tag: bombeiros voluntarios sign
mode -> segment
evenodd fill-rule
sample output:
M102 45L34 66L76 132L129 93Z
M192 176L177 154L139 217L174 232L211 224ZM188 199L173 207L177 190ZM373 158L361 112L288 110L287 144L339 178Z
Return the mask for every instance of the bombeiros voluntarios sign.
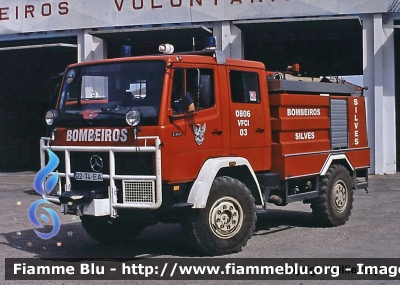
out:
M371 5L371 1L365 0L356 1L336 0L88 0L84 1L76 0L60 1L46 0L0 0L0 34L5 34L93 28L154 24L234 20L249 19L261 19L281 17L295 17L341 15L346 15L366 13L382 13L386 12L389 0L380 1Z

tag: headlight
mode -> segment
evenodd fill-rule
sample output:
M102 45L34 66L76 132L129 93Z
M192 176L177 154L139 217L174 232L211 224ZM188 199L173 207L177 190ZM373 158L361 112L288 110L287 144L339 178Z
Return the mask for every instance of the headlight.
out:
M45 116L45 120L46 124L50 126L53 125L53 124L57 117L57 112L53 110L51 110L47 112Z
M140 119L141 115L140 112L134 110L130 110L126 115L126 122L131 126L136 126L140 123Z

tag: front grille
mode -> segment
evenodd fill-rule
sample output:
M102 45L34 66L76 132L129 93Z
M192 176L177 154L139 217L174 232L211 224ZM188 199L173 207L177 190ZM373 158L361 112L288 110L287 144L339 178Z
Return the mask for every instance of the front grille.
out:
M123 180L123 203L133 203L154 204L155 202L155 185L153 180Z
M153 157L152 153L115 153L115 173L119 175L154 175ZM93 172L90 166L90 158L94 155L100 156L103 162L103 168L100 172L104 174L109 174L109 152L70 152L71 173L78 172ZM56 154L60 160L57 170L61 173L65 173L65 156L64 152L58 151L54 153ZM45 162L48 163L48 157Z
M155 171L154 166L154 157L152 153L140 153L131 152L127 153L115 153L115 175L154 175ZM76 152L70 151L70 159L71 173L80 172L95 172L91 169L90 162L90 158L94 155L98 155L103 160L103 168L100 172L106 175L110 173L110 169L109 152ZM108 187L110 184L109 179L105 179L102 181L81 181L71 178L69 189L74 190L94 190L99 191L108 197ZM132 192L127 195L127 202L140 203L153 203L154 198L147 198L150 194L153 195L152 190L144 190L141 192L137 192L138 188L129 191L135 191L136 195ZM55 169L60 173L65 173L65 153L62 151L56 151L54 152L60 160L58 167ZM61 192L64 192L65 178L61 178L61 185L57 185L55 189L52 191L51 196L59 196ZM116 180L115 184L118 189L122 189L124 186L121 180ZM123 194L119 192L118 197L118 203L123 200ZM142 184L139 188L147 189L148 185L144 188ZM46 165L48 162L48 156L46 156ZM127 188L133 187L132 185Z

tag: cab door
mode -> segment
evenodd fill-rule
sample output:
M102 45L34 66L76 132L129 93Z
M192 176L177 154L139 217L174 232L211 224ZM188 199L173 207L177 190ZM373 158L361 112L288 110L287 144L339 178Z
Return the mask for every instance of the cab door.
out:
M194 67L190 67L174 68L170 98L169 119L170 123L167 127L167 136L170 132L170 138L165 148L170 152L173 161L168 161L168 169L163 168L163 177L167 176L171 182L186 181L194 180L197 176L198 172L202 165L208 158L221 155L223 141L222 130L222 121L220 113L219 98L217 91L215 82L217 74L213 68Z
M236 156L247 158L255 171L264 169L265 163L265 137L267 130L264 121L264 111L263 107L265 103L261 97L260 88L260 79L265 80L260 77L259 73L253 69L244 69L228 68L227 75L229 83L230 97L230 106L229 110L230 114L230 154Z

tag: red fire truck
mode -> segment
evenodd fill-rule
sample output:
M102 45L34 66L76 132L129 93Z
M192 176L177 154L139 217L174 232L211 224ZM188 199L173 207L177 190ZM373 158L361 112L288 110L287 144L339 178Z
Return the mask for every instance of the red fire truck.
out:
M111 59L74 64L66 68L56 108L45 115L52 134L41 139L41 163L43 168L48 160L46 152L50 148L59 158L59 184L45 198L60 205L63 213L80 216L84 228L91 237L103 243L129 242L147 226L159 222L177 221L181 223L189 241L204 255L221 255L240 251L253 234L258 212L266 211L269 202L281 206L298 201L309 203L316 219L321 225L336 226L344 224L350 216L353 199L353 190L367 187L370 152L368 147L364 98L352 85L301 81L292 81L265 71L264 65L258 62L225 58L223 52L210 48L198 52L168 53L170 45L161 45L160 50L165 54Z

